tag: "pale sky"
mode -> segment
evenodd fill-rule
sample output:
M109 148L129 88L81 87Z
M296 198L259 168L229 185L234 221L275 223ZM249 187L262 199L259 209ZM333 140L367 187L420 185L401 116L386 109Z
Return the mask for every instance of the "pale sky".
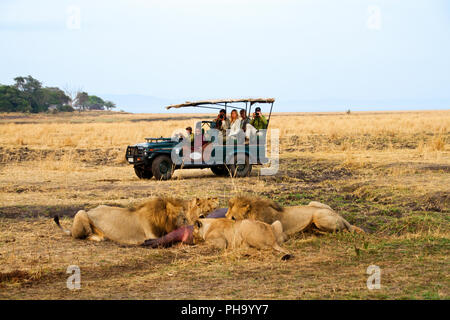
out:
M323 101L314 107L316 111L327 111L333 105L357 104L356 108L375 108L371 102L378 101L380 109L411 108L450 108L450 0L248 0L118 0L114 1L54 0L0 0L0 84L11 84L16 76L29 74L50 86L81 88L91 94L106 95L143 95L179 102L196 99L254 97L275 97L282 111L311 111L307 101ZM161 112L137 107L131 111ZM127 111L126 100L119 107Z

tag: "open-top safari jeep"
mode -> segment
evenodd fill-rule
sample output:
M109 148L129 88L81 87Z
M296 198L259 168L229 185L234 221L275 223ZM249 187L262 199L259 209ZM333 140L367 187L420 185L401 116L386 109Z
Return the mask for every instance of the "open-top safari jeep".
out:
M175 136L171 138L145 138L146 142L127 147L126 156L127 162L133 165L136 175L141 179L150 179L154 177L158 180L169 180L175 169L210 168L213 173L219 176L245 177L251 173L252 165L260 165L270 162L266 155L266 131L261 129L253 136L244 139L245 135L241 138L232 140L226 139L221 131L216 129L216 121L198 121L195 127L195 137L193 143L185 137ZM214 109L225 109L227 116L229 110L233 109L246 111L247 116L251 116L252 108L255 104L267 104L271 106L267 120L266 129L269 124L275 99L269 99L242 99L210 100L185 103L166 107L168 109L174 108L191 107Z

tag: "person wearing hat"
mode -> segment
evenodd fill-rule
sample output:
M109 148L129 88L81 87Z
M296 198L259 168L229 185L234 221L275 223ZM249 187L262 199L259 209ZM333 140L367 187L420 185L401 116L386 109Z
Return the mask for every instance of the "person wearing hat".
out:
M266 129L268 124L267 120L261 112L261 108L256 106L255 111L253 114L253 118L250 122L251 125L257 130Z
M186 131L191 143L191 145L194 141L194 135L192 131L192 126L191 128L190 126L186 128Z

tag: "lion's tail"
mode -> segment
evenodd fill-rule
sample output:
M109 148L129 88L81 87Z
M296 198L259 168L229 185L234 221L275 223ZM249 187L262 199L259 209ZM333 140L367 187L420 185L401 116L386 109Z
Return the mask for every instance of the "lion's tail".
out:
M353 232L357 233L364 234L365 232L363 229L353 225L351 225L352 231Z
M288 251L279 246L276 242L272 247L273 249L282 253L284 253L283 257L280 259L284 260L288 260L293 257L291 253Z
M69 230L65 230L61 225L59 220L59 216L57 215L55 215L53 219L58 227L62 230L65 234L70 236L71 235L71 231Z
M356 226L352 225L347 221L343 218L343 221L346 228L349 232L356 233L361 233L361 234L365 233L364 230Z

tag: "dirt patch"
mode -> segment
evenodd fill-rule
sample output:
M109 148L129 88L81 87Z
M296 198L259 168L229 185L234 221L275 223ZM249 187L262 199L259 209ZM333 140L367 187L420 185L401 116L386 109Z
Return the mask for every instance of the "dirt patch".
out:
M165 249L149 249L152 254L145 257L130 257L127 263L122 263L113 265L93 266L89 267L85 266L82 267L83 282L94 282L100 279L120 279L125 273L129 277L157 273L178 261L192 259L190 252L199 248L190 248L183 245L178 245L169 250ZM54 270L51 272L45 272L39 271L33 272L22 270L14 270L7 272L0 272L0 287L4 287L10 285L19 285L27 288L36 287L40 287L46 284L59 283L55 287L59 287L60 283L64 283L68 276L64 270ZM111 242L107 241L102 243L105 250L109 250L113 247L117 246L122 247L131 252L137 249L129 246L121 246ZM206 250L201 250L207 255L211 253Z
M429 164L431 163L410 162L397 162L395 163L391 163L387 165L386 165L382 168L404 168L420 170L427 171L441 171L446 173L450 173L450 165L446 164L435 163Z
M400 138L395 136L380 136L365 134L350 136L333 137L325 134L314 134L306 136L293 135L281 138L281 143L285 152L311 152L324 150L324 148L340 149L343 150L364 146L365 150L385 150L389 148L398 149L416 149L418 145L418 139L417 135L406 135Z
M438 171L442 171L448 173L450 173L450 165L438 164L435 164L431 165L425 165L419 168L423 170Z
M121 156L125 157L125 153L124 149L120 148L94 149L33 149L26 147L7 149L0 146L0 164L13 162L16 163L31 161L48 160L60 161L66 159L77 162L77 161L94 166L101 165L125 165L125 162L119 161Z
M69 217L73 217L79 210L88 208L88 205L78 205L76 206L18 206L0 207L0 217L4 218L13 219L37 218L40 217L52 217L56 215L61 217L65 216Z
M339 180L348 178L352 176L352 172L346 168L342 167L339 163L328 161L313 161L301 158L302 159L281 159L280 164L282 169L278 171L276 175L261 178L270 181L278 181L283 178L295 179L310 183L318 183L327 180Z
M440 191L442 192L437 192L423 196L423 197L418 199L418 201L410 202L408 205L408 207L415 211L423 211L446 212L450 212L450 192Z
M314 169L310 171L299 170L291 171L290 172L286 171L282 172L281 175L287 176L307 182L311 182L316 183L321 182L327 180L338 180L349 177L353 174L350 171L344 168L330 168L323 170L316 170Z
M0 272L0 287L2 284L9 283L26 283L34 281L40 278L40 274L38 273L31 273L26 271L20 270L12 270L14 271L6 272Z

